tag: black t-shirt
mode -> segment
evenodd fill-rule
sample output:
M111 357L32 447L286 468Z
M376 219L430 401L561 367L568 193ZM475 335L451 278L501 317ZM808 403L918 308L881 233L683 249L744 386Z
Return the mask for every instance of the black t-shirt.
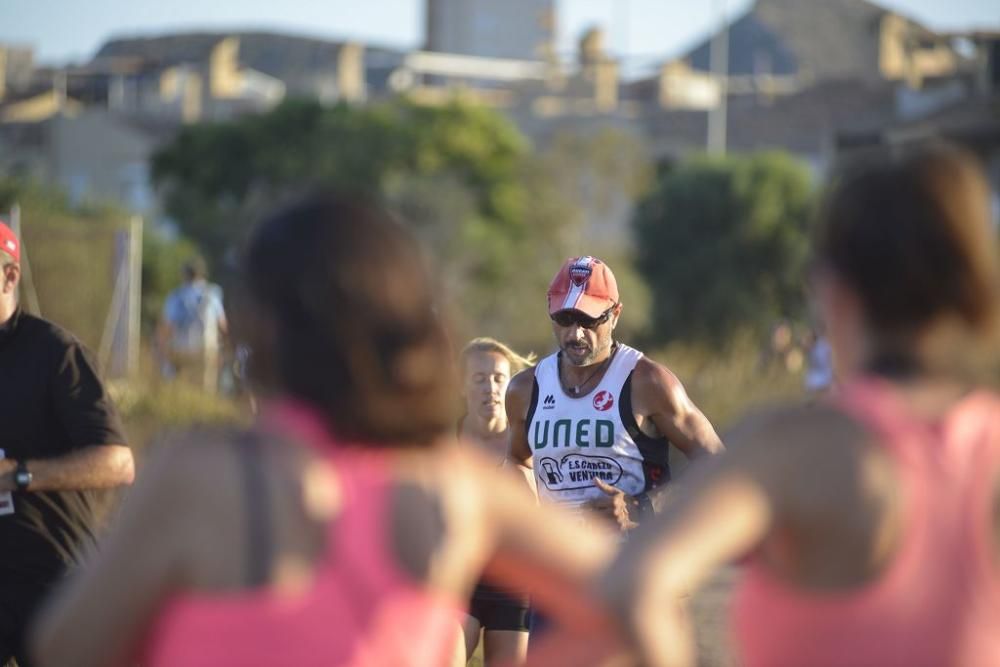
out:
M19 461L57 457L88 446L125 443L118 415L82 344L70 334L52 323L18 310L0 329L0 444L5 456ZM96 497L91 493L74 491L57 493L43 492L14 493L15 513L0 516L0 575L52 576L64 568L66 550L91 531ZM40 521L46 529L40 531Z

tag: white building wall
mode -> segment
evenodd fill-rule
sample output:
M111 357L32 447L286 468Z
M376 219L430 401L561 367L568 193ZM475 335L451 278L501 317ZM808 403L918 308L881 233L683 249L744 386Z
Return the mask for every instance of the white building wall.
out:
M427 0L426 49L433 51L489 57L532 60L543 58L555 40L555 0Z

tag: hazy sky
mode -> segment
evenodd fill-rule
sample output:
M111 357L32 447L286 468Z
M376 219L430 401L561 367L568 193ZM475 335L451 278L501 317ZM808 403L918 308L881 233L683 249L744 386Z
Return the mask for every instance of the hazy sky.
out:
M47 63L88 59L105 40L114 35L153 34L180 29L228 29L251 28L285 31L314 36L336 38L350 37L374 43L412 47L422 42L424 0L0 0L0 42L34 45L37 59ZM611 50L629 55L633 66L645 60L678 54L718 24L719 8L724 6L730 16L744 12L752 0L559 0L559 46L562 51L571 51L577 35L589 25L600 24L607 28ZM974 26L1000 28L1000 0L883 0L880 4L902 12L936 29L960 29Z

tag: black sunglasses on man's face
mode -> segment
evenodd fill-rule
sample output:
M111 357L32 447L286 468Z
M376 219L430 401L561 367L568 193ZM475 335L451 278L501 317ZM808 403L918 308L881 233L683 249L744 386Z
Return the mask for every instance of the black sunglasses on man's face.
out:
M608 321L615 306L613 305L596 318L592 318L578 311L572 310L564 310L551 314L550 317L558 326L563 327L579 326L579 327L590 330L594 329Z

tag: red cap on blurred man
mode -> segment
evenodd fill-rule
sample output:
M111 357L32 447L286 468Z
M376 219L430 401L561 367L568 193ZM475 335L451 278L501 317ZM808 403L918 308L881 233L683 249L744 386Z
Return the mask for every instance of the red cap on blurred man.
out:
M549 315L564 310L574 310L579 311L593 318L597 318L610 308L619 303L619 294L616 280L610 268L599 259L589 256L567 259L553 279L547 291Z
M20 263L20 244L12 229L2 222L0 222L0 249L12 257L15 262Z

